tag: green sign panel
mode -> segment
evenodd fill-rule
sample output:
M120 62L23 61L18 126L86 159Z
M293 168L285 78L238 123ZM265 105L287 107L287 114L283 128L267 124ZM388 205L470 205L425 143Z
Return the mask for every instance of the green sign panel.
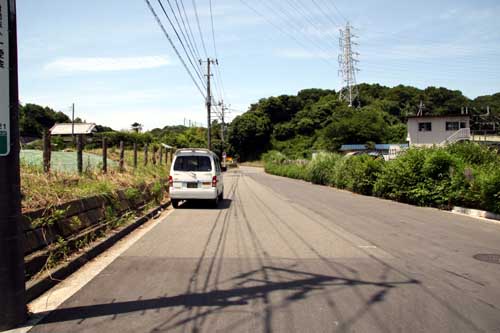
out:
M8 19L8 0L0 0L0 156L5 156L9 154L10 150L10 93L9 70L9 42Z

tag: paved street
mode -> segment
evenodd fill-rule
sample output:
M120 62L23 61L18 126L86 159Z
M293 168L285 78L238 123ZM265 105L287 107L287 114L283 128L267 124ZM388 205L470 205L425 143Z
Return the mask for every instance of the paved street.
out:
M242 168L225 174L225 200L218 210L189 202L168 216L84 287L30 332L333 332L500 332L500 265L474 260L473 255L481 253L500 253L500 225L426 208L419 208L265 174L260 168Z

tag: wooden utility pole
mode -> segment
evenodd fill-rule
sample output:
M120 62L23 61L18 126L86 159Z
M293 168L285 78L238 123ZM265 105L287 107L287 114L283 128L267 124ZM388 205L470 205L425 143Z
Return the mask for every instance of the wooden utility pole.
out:
M162 165L163 163L163 146L160 146L159 159L159 164Z
M147 143L144 147L144 166L147 166L148 162L148 147Z
M16 0L0 0L0 69L0 291L1 295L0 308L0 331L10 329L24 322L27 318L25 290L24 261L24 253L22 244L20 220L21 212L21 204L19 147L19 107L17 53Z

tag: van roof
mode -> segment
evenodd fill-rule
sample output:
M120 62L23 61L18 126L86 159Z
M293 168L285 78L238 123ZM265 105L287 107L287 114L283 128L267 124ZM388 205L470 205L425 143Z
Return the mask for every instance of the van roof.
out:
M216 156L215 155L212 151L204 148L183 148L181 149L177 149L175 153L175 155L183 154L196 153L207 154Z

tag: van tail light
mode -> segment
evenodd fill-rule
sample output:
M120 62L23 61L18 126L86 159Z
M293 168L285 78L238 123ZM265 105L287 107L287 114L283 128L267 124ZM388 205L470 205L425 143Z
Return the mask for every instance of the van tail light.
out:
M217 180L218 182L217 177L218 176L213 176L212 181L212 187L216 187L217 185Z
M174 177L170 176L169 177L168 184L169 182L169 187L173 187L173 178Z

